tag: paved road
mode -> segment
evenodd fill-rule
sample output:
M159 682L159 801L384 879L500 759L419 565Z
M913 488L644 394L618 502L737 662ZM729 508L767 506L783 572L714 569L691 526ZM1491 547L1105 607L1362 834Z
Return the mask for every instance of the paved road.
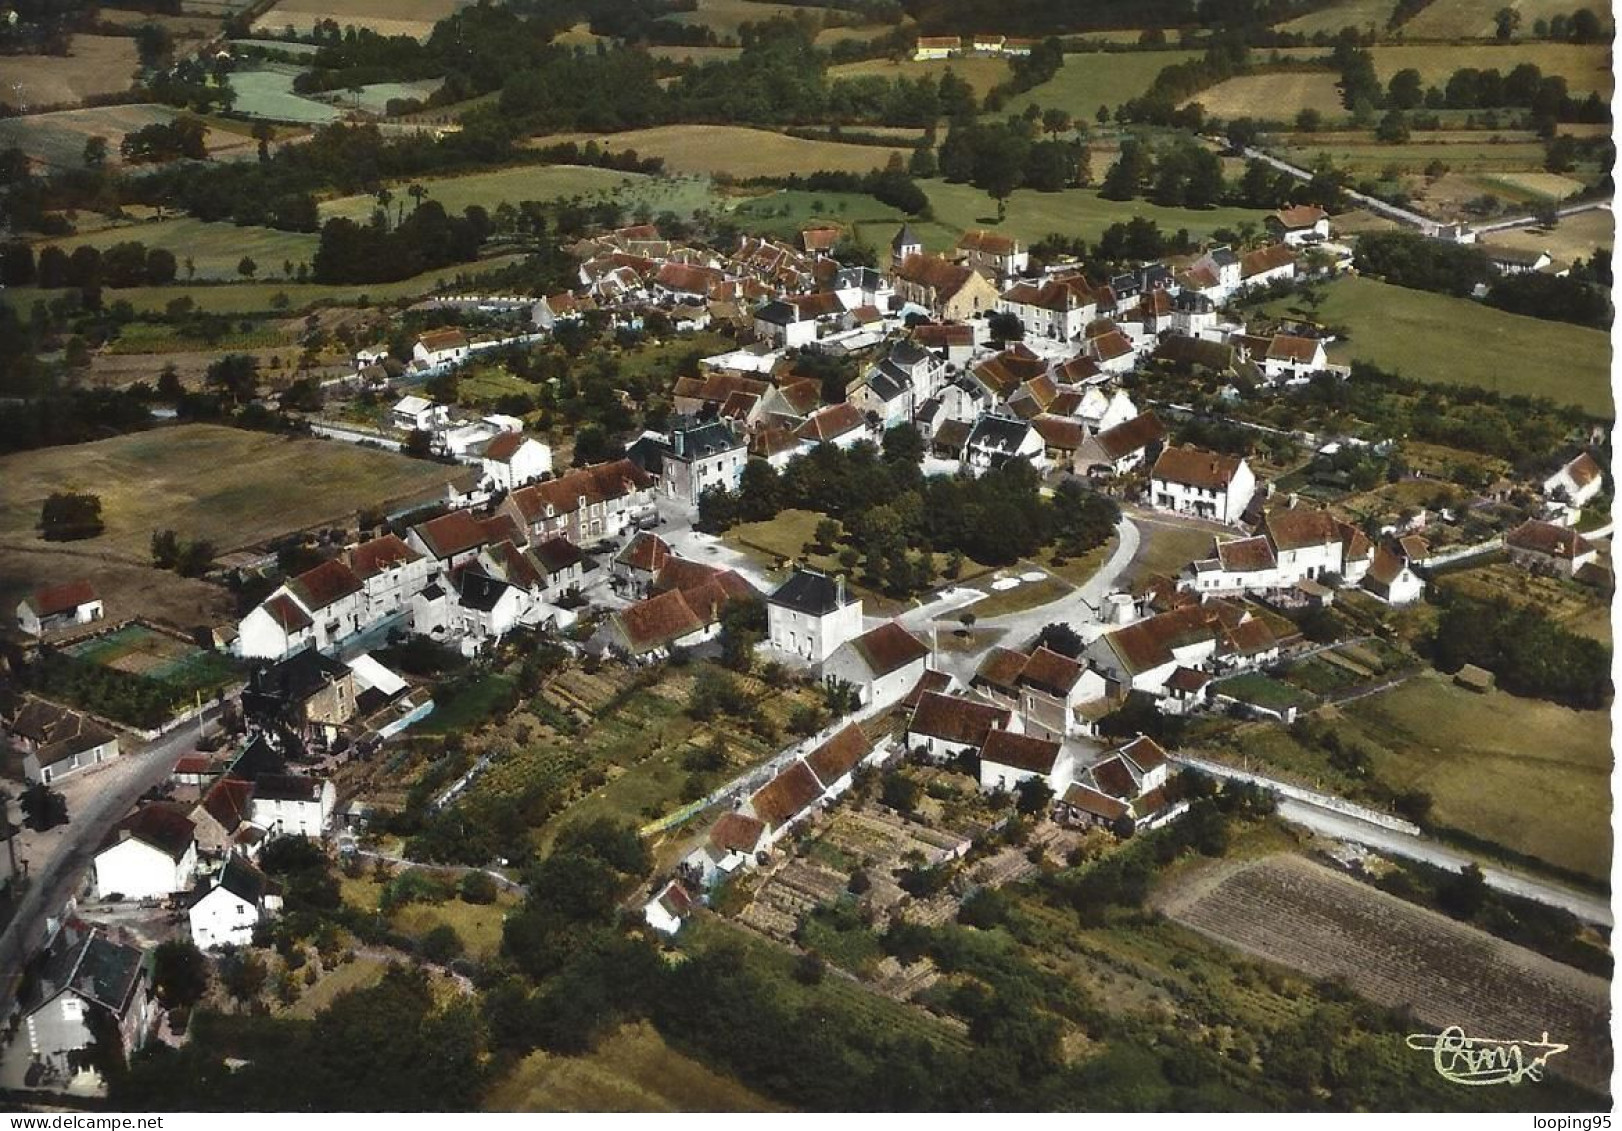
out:
M1566 910L1586 921L1609 927L1614 923L1609 900L1601 896L1576 891L1553 882L1477 861L1468 854L1422 836L1412 836L1291 799L1281 799L1278 808L1280 817L1322 835L1359 844L1378 851L1457 871L1474 862L1481 866L1487 885L1492 888Z
M134 771L123 775L116 786L95 794L89 806L70 813L69 836L63 839L49 858L30 860L32 881L0 939L0 1018L9 1014L23 961L43 942L45 916L56 913L76 889L98 845L141 795L167 778L181 756L195 751L199 728L193 720L137 752L121 756L134 764ZM205 725L218 714L218 706L208 709L203 716Z

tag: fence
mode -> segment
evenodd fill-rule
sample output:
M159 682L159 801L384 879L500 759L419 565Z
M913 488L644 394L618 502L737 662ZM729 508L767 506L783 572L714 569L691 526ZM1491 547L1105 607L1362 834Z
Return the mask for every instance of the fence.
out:
M1408 821L1345 800L1341 798L1308 790L1257 774L1253 774L1230 766L1179 753L1171 758L1174 763L1223 779L1245 781L1290 799L1410 836L1419 836L1421 831L1418 826Z
M401 442L383 435L329 424L311 422L309 426L313 434L340 441L359 444L370 444L388 450L398 452L403 450Z

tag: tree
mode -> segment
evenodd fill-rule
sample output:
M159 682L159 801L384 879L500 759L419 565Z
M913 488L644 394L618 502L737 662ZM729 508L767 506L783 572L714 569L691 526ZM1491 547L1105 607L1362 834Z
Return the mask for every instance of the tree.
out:
M207 960L199 948L189 940L170 940L159 944L154 953L153 982L158 998L166 1009L188 1008L199 1002L207 991L209 979Z
M1522 23L1521 13L1512 7L1499 8L1494 17L1496 39L1500 41L1509 41Z
M1461 919L1471 919L1482 909L1488 898L1488 891L1483 870L1473 862L1464 867L1459 874L1438 888L1437 899L1441 908L1449 914Z
M822 553L831 553L841 534L840 524L836 520L829 518L823 518L816 525L814 529L814 543L817 550Z
M420 947L423 956L429 961L439 965L446 965L463 953L464 945L455 928L448 924L441 924L428 932L421 940Z
M498 887L494 878L485 872L477 870L466 872L459 886L460 899L469 904L485 905L495 903L498 893Z
M1376 139L1385 144L1406 144L1410 138L1410 132L1405 114L1400 110L1392 109L1383 116L1375 131Z
M67 541L94 538L103 532L102 507L100 497L91 493L54 492L43 502L38 528L46 541Z
M1424 89L1422 77L1416 68L1405 68L1393 75L1387 87L1387 100L1395 110L1412 110L1422 105L1424 97Z
M1081 655L1084 645L1080 636L1069 624L1062 622L1054 622L1045 625L1036 638L1036 647L1043 647L1075 660Z
M246 278L252 278L255 274L257 270L257 264L251 257L245 256L238 261L237 269L239 274Z
M1069 131L1072 127L1072 118L1069 112L1060 108L1049 108L1042 113L1042 121L1043 127L1046 132L1055 137L1059 134Z
M1020 782L1015 789L1017 810L1022 814L1033 815L1042 813L1052 801L1054 793L1045 780L1039 777L1031 777Z
M885 776L881 789L880 799L883 804L903 814L910 814L915 810L923 790L915 780L893 773Z
M83 162L86 168L96 170L104 168L108 154L108 143L106 138L101 136L93 136L86 139L83 150Z
M68 822L69 816L65 799L62 794L50 789L42 783L33 783L19 795L19 805L24 817L24 824L33 831L44 832Z
M997 311L989 316L987 324L991 337L996 341L1007 343L1023 341L1025 333L1022 320L1014 313L1007 311Z

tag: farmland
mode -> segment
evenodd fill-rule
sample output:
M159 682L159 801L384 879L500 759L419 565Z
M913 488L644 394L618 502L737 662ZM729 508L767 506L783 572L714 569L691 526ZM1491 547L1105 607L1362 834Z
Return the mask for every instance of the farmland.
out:
M1403 31L1409 38L1492 38L1495 34L1495 14L1502 5L1491 0L1435 0L1404 25ZM1572 7L1563 0L1517 0L1513 7L1522 16L1522 29L1530 29L1536 20L1571 13ZM1601 5L1596 9L1604 19L1606 9Z
M131 37L73 35L67 56L33 55L0 55L0 104L22 109L70 106L94 96L122 93L131 86L138 60L135 42Z
M536 1051L520 1062L485 1099L486 1110L512 1112L567 1111L668 1112L722 1111L742 1112L779 1110L773 1104L733 1079L670 1047L651 1025L642 1023L621 1028L584 1056L561 1056Z
M312 233L298 233L258 227L240 227L224 222L207 222L184 217L117 227L46 241L70 252L81 245L103 249L122 242L138 241L150 248L165 248L174 254L180 267L176 277L186 279L185 262L190 258L200 281L239 279L238 264L245 255L255 260L261 274L267 277L281 273L284 262L308 263L314 254L319 237Z
M823 170L866 172L884 165L892 151L884 147L795 138L765 130L728 126L671 125L604 135L569 135L539 139L536 144L545 145L567 140L582 144L593 139L604 149L615 152L633 150L642 157L662 157L669 172L681 174L729 174L737 178L772 177ZM905 155L906 148L898 143L897 150Z
M1374 774L1397 789L1421 788L1434 797L1433 819L1557 865L1601 877L1607 874L1611 857L1609 781L1611 770L1609 719L1604 711L1579 711L1498 691L1478 695L1435 676L1412 680L1397 689L1359 700L1344 709L1348 722L1369 741Z
M474 204L493 210L504 201L513 204L526 200L548 201L559 198L613 198L629 208L645 200L654 211L670 210L690 212L710 200L707 185L670 178L656 178L589 166L529 165L455 177L425 178L417 182L427 189L430 197L455 214ZM366 221L377 206L373 195L362 194L325 201L320 207L323 220L334 216ZM403 195L403 186L396 186L396 196Z
M206 539L222 550L249 545L278 534L345 519L362 507L430 491L456 474L456 469L355 446L197 424L152 430L86 444L19 453L0 458L0 475L9 485L0 509L0 539L30 547L43 546L34 530L42 501L54 490L89 490L101 496L106 531L91 544L93 551L145 563L153 530L174 528L182 539Z
M1606 1087L1609 1056L1608 989L1601 980L1385 894L1299 857L1276 856L1233 867L1214 869L1163 898L1163 909L1172 919L1245 952L1319 977L1343 977L1357 991L1386 1006L1406 1006L1433 1026L1461 1025L1471 1035L1516 1035L1531 1040L1544 1031L1571 1048L1549 1064L1558 1073L1596 1090Z
M283 64L266 64L257 69L237 71L230 75L230 85L236 93L235 111L248 116L311 125L321 125L337 120L339 112L334 106L294 93L293 81L299 72L298 68Z
M1417 69L1426 85L1443 85L1452 73L1462 68L1497 69L1505 73L1522 63L1534 63L1547 75L1558 75L1566 79L1570 92L1579 98L1593 91L1608 97L1614 86L1607 46L1538 42L1534 43L1461 45L1379 45L1372 48L1376 71L1382 82L1388 82L1397 71L1409 68Z
M1505 171L1538 171L1543 167L1544 145L1534 139L1519 141L1480 139L1474 141L1420 133L1404 144L1385 144L1361 140L1336 141L1335 137L1314 139L1303 144L1281 148L1278 155L1294 163L1310 166L1321 156L1327 156L1337 165L1360 177L1380 174L1390 167L1409 174L1420 173L1431 161L1441 161L1453 172L1494 173Z
M1264 120L1280 118L1301 109L1312 109L1329 118L1342 115L1344 111L1336 75L1323 71L1277 71L1231 78L1193 96L1185 102L1202 104L1207 113L1224 119L1247 116Z
M317 21L329 18L336 20L339 25L368 28L384 36L406 35L425 40L435 24L463 5L455 0L318 0L280 0L253 24L254 33L275 36L289 26L300 32L307 32Z
M851 23L858 21L856 14L829 7L820 7L790 3L772 3L767 0L698 0L696 10L688 12L677 12L666 18L675 23L709 27L721 38L736 37L739 27L745 22L760 22L779 17L793 19L801 15L816 17L836 16L844 22Z
M12 118L0 118L0 147L18 146L33 160L48 166L76 169L82 167L85 142L93 135L107 139L110 161L118 162L119 146L126 134L152 124L171 122L180 112L168 107L146 104L128 104L60 111ZM254 142L244 135L210 127L204 140L211 157L221 158L254 152Z
M1198 57L1198 53L1190 51L1157 51L1153 52L1091 52L1066 54L1064 65L1053 79L1011 99L1001 116L1021 112L1030 104L1066 110L1079 120L1091 124L1099 106L1115 107L1144 93L1159 73L1166 67Z
M1596 415L1607 416L1613 411L1609 388L1609 343L1601 331L1509 314L1468 300L1392 286L1369 278L1348 277L1327 285L1319 321L1345 329L1348 337L1330 348L1331 361L1363 360L1419 381L1476 385L1508 395L1546 396L1557 402L1575 404ZM1285 298L1268 308L1282 314L1293 302Z
M949 71L969 85L981 98L992 88L1010 77L1009 65L1000 59L988 58L960 58L948 60L908 60L900 62L876 58L832 66L828 71L829 80L869 77L878 77L890 81L901 78L915 81L929 75L938 80Z
M1599 248L1613 246L1616 234L1614 213L1606 208L1563 218L1554 230L1523 228L1495 232L1490 235L1490 244L1529 250L1547 250L1553 258L1567 262L1592 255Z
M1284 22L1278 26L1282 30L1307 35L1323 32L1332 34L1350 25L1361 30L1371 28L1382 32L1392 12L1392 4L1384 0L1337 0L1337 2Z

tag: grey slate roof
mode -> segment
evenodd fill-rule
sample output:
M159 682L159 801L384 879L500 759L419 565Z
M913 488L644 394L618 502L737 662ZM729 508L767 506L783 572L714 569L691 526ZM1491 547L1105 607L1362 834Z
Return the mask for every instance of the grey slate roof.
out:
M855 598L846 591L843 601L840 600L840 588L835 579L817 571L799 569L768 597L769 603L809 615L818 616L826 615L854 602Z

